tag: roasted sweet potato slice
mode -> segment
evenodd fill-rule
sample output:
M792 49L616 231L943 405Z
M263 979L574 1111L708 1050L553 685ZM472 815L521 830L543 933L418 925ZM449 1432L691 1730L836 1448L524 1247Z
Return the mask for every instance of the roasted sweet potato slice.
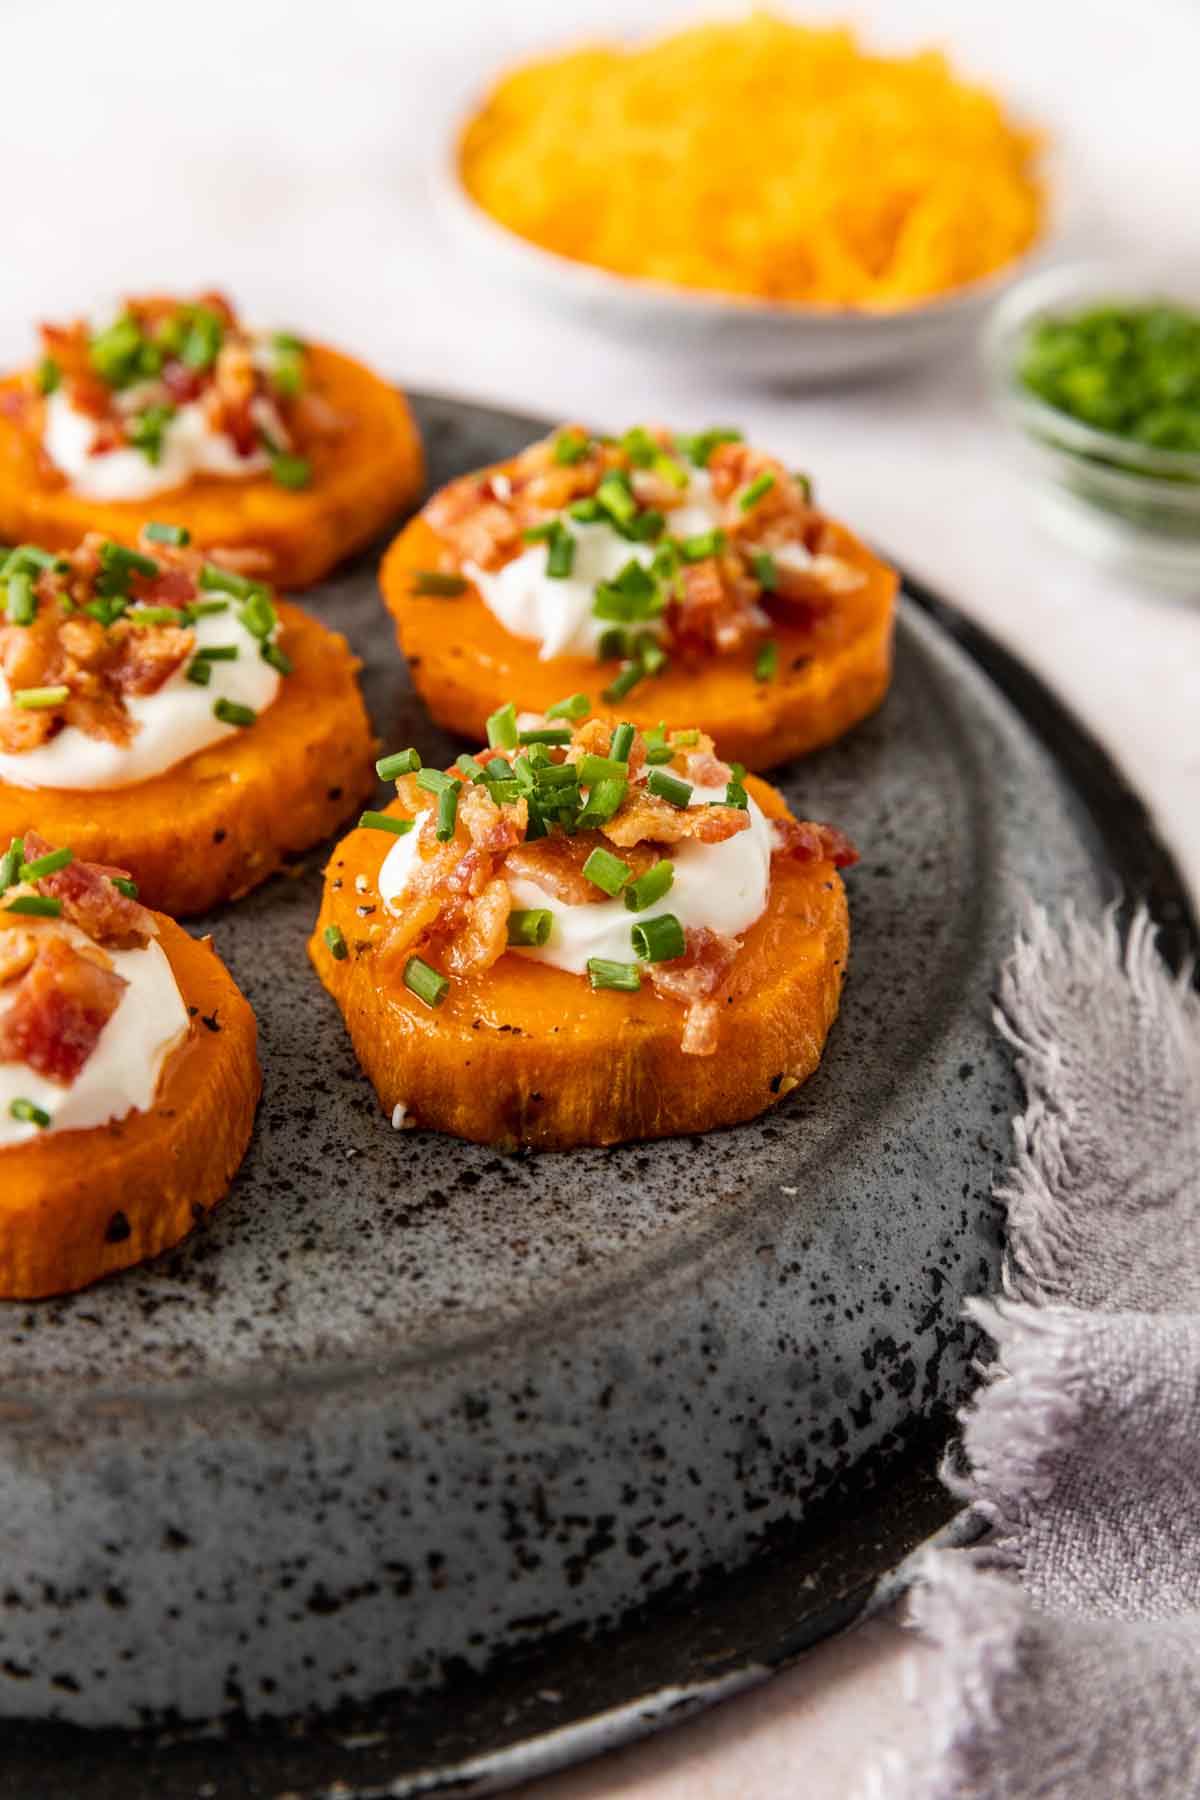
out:
M282 862L328 835L373 785L371 730L354 674L358 666L343 636L329 631L293 604L278 604L284 644L294 670L281 682L277 699L248 729L235 733L146 782L111 790L28 789L0 782L0 842L6 844L33 824L54 843L71 844L79 858L129 870L147 904L176 916L196 914L242 894L274 872Z
M16 415L24 398L21 375L0 381L0 542L35 542L53 549L72 549L89 530L131 543L146 520L166 520L186 527L199 549L261 550L264 562L253 571L280 587L305 587L321 579L338 561L373 538L418 498L423 480L423 459L418 433L403 395L357 362L322 345L308 347L308 388L347 422L343 432L313 446L311 485L297 491L285 490L265 475L242 480L203 477L140 501L100 502L75 494L45 460Z
M388 927L382 907L363 918L392 839L380 830L354 830L341 842L328 867L323 904L309 950L320 978L340 1006L359 1060L388 1114L400 1106L408 1122L499 1147L557 1149L705 1131L757 1116L814 1071L838 1008L848 957L849 925L844 887L832 861L775 857L768 909L746 934L722 1000L715 1053L695 1057L682 1047L686 1005L643 986L639 993L592 991L586 979L509 952L482 975L455 978L443 1003L431 1010L401 983L402 959L383 954ZM789 817L781 795L752 777L746 785L769 817ZM331 925L339 930L346 954L336 957L325 935Z
M73 1291L175 1245L224 1196L248 1146L261 1085L254 1014L209 943L195 941L169 919L159 917L159 942L167 955L192 1018L190 1035L168 1060L153 1108L97 1128L57 1132L0 1150L0 1298L36 1298Z

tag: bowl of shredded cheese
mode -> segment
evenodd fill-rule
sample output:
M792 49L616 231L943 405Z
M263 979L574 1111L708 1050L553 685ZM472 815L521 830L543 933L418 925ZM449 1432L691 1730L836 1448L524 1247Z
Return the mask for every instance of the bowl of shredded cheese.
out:
M891 56L866 50L849 27L816 28L759 11L643 43L591 45L547 56L503 74L462 123L443 185L448 206L475 249L542 297L665 351L709 355L750 376L820 378L880 366L942 343L955 326L969 330L1000 290L1046 245L1050 209L1041 138L988 90L959 78L938 50Z

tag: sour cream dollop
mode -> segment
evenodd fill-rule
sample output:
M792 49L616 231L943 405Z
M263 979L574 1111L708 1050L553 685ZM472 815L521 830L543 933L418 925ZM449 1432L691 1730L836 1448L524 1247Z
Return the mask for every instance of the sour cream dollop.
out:
M142 948L107 952L115 971L129 983L90 1056L74 1082L65 1087L38 1074L23 1063L0 1062L0 1149L55 1131L88 1129L123 1118L132 1111L145 1111L153 1104L166 1060L190 1029L188 1012L166 954L154 939ZM51 1117L49 1128L11 1117L11 1103L18 1099L28 1100ZM72 926L60 927L79 946L90 941ZM13 1002L13 994L0 989L0 1017Z
M715 845L689 840L664 848L662 855L674 864L674 883L663 899L640 913L630 913L621 897L569 905L525 877L506 877L515 908L549 910L553 921L547 945L515 952L574 974L585 975L590 957L625 962L636 961L630 936L634 924L672 913L685 929L704 927L731 937L745 932L765 911L769 898L772 826L753 799L749 799L749 828ZM402 900L419 853L419 827L395 841L378 876L380 898L394 911ZM690 805L724 799L725 788L695 788Z
M261 473L269 467L269 459L261 449L241 456L227 436L210 428L202 403L193 402L180 406L163 431L161 457L153 464L141 450L126 445L97 455L91 451L96 435L96 419L72 406L68 394L60 387L46 402L43 449L76 493L91 499L109 501L139 500L185 484L195 476L205 474L235 479Z
M201 750L243 729L216 718L213 703L221 697L263 713L278 696L281 676L261 655L261 642L241 622L235 597L206 591L204 599L229 601L226 612L201 616L194 621L196 649L235 646L237 659L212 661L210 684L202 687L187 680L184 666L175 671L154 694L125 696L125 707L136 728L128 744L118 745L67 725L42 746L22 753L0 752L0 780L16 786L75 790L124 788L154 777ZM0 672L0 707L10 704L11 690Z
M613 621L595 618L593 608L597 583L611 581L631 559L647 567L653 559L656 546L628 541L606 523L581 523L564 511L554 514L576 541L571 576L556 579L547 575L548 545L542 541L530 545L502 567L490 572L467 560L462 571L477 589L485 605L510 634L538 644L540 661L567 655L597 656L600 640ZM679 506L668 512L666 530L672 537L685 538L706 533L723 523L723 510L713 497L707 471L693 471ZM782 567L807 567L813 558L801 542L771 551ZM662 623L653 620L638 624L637 630L660 631Z

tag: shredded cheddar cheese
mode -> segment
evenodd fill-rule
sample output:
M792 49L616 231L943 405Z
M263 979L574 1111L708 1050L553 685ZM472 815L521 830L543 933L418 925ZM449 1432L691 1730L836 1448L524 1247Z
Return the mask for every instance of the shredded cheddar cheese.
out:
M737 22L702 25L640 48L591 46L521 67L501 80L465 129L460 148L463 180L478 204L511 230L558 254L631 276L756 298L886 309L941 295L997 269L1021 253L1038 234L1041 211L1037 135L1010 121L995 95L957 79L938 51L898 57L867 54L849 28L809 29L760 11Z

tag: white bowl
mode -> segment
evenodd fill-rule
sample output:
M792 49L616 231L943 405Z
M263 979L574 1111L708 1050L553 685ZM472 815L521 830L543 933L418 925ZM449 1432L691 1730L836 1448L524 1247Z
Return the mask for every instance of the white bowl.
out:
M1045 229L1028 251L1000 269L941 298L890 311L751 300L624 276L550 252L504 227L478 205L462 183L457 165L455 132L450 156L436 171L435 182L440 210L482 269L506 279L532 299L632 345L682 359L753 382L816 385L918 360L971 337L995 300L1047 258L1058 237L1057 183L1046 180L1050 198Z

